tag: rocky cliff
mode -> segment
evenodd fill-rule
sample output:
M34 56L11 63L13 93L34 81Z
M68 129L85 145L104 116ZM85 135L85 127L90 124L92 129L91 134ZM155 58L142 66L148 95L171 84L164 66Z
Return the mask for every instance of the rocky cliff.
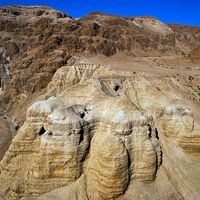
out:
M0 132L0 146L3 158L0 164L0 199L13 200L21 199L26 200L35 199L39 200L50 199L62 200L66 199L95 200L115 199L120 200L140 199L145 200L153 199L160 200L199 200L200 188L200 114L199 103L200 95L199 91L200 75L199 60L196 52L200 44L199 28L174 25L166 25L151 17L121 17L99 13L93 13L79 19L72 19L69 15L44 7L14 7L1 8L0 39L2 43L1 58L2 62L7 60L11 75L6 83L6 90L0 92L1 101L2 117L0 124L3 128Z
M198 55L198 51L200 44L200 29L197 27L191 27L172 24L166 25L152 17L123 17L99 13L92 13L87 16L77 19L73 19L68 15L47 7L27 7L13 6L9 7L0 7L0 60L8 59L11 78L7 83L7 90L4 95L0 100L4 110L6 109L15 118L16 124L25 120L25 115L22 117L13 113L12 109L25 112L31 101L42 94L57 69L67 64L72 64L81 56L91 57L97 55L103 55L108 56L117 55L121 53L133 57L148 57L169 56L184 55L185 57L189 56L195 59Z
M138 75L130 72L116 71L109 67L98 65L77 64L79 65L61 67L55 74L47 89L46 100L36 102L28 109L25 122L14 139L12 144L1 163L0 184L8 199L18 199L25 196L35 196L63 186L69 185L82 179L82 184L85 189L85 197L81 195L79 198L96 199L130 198L127 191L137 182L148 183L155 181L157 176L163 176L158 174L160 165L168 176L166 184L171 184L175 191L171 193L179 199L199 199L199 157L200 153L199 144L199 116L195 116L194 112L199 113L183 98L181 89L174 88L173 79ZM78 197L78 191L74 190ZM123 193L128 194L126 198ZM161 189L166 193L165 188Z

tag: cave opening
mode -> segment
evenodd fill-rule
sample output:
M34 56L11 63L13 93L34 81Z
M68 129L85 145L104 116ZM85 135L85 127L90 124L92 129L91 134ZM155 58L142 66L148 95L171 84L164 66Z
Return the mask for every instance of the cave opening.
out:
M42 127L39 132L39 134L40 136L44 134L46 131L44 128L45 127Z
M117 84L114 88L114 91L118 92L117 91L119 90L120 86L118 85Z
M159 137L157 128L155 128L155 135L156 139L160 140L159 139Z
M80 114L80 117L83 118L85 117L85 113L84 112Z
M80 134L79 143L80 145L81 143L84 139L84 129L82 127L79 133Z
M16 131L18 131L20 126L18 125L16 125L15 128Z
M151 139L152 135L152 129L149 123L148 126L148 138Z
M48 133L49 136L52 136L53 134L50 130Z

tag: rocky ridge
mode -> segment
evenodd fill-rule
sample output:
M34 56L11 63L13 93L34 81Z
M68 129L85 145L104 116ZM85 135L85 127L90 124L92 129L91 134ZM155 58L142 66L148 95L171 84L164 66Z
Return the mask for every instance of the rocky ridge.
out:
M198 168L199 150L198 146L199 134L199 119L194 117L192 108L182 99L181 91L175 93L169 77L162 80L158 78L138 75L130 72L114 71L109 67L98 65L77 64L79 65L61 67L55 74L48 87L46 99L35 103L28 109L25 122L14 139L0 166L1 172L0 178L2 190L6 191L7 199L18 199L24 196L33 196L44 193L57 188L72 184L81 178L86 189L85 198L92 199L110 199L124 197L124 192L136 182L145 182L150 183L156 179L161 163L166 170L173 184L176 191L175 195L187 199L198 199L199 179L192 177L199 174ZM196 165L192 170L188 169L185 160ZM183 182L182 176L190 176ZM179 167L178 171L174 170L175 165ZM174 162L177 158L178 163Z
M155 199L164 200L168 199L187 200L199 198L200 169L199 162L200 149L199 144L200 139L199 80L199 61L198 56L199 40L199 28L172 24L166 25L151 17L122 17L100 13L93 13L79 19L73 19L64 13L45 7L14 7L0 8L0 37L1 43L0 56L1 62L7 60L11 75L7 81L5 90L0 92L1 117L0 146L3 159L0 163L0 198L9 200L13 199L59 199L92 199L110 199L129 200L133 198L144 200ZM11 146L9 146L14 136Z
M197 27L191 27L179 25L166 25L154 18L150 17L123 17L99 13L92 13L87 16L77 19L73 19L68 15L47 7L28 7L13 6L9 7L0 7L0 60L2 61L6 57L9 62L9 66L11 77L7 84L7 91L1 98L1 104L4 110L6 109L12 116L17 123L24 121L25 117L16 116L11 110L23 110L24 114L28 106L34 98L44 93L47 86L56 70L62 66L74 63L77 57L84 56L93 56L101 54L108 56L116 55L120 53L126 54L135 57L151 56L152 57L176 55L187 55L196 60L200 40L199 35L200 29ZM1 54L2 50L5 54Z

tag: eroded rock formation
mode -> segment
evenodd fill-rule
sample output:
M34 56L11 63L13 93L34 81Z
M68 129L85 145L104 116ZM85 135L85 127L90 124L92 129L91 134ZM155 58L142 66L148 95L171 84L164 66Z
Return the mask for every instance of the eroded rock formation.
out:
M101 13L91 13L87 16L77 19L73 19L68 15L48 7L36 6L29 7L17 6L10 6L6 7L0 7L0 51L3 49L10 62L8 66L10 70L11 77L6 91L3 96L0 96L0 102L4 109L8 110L13 119L18 123L24 121L25 115L18 114L23 110L24 114L31 103L39 96L45 92L46 87L51 80L56 70L65 65L74 62L74 57L89 56L89 57L101 54L107 56L112 56L121 53L131 55L132 57L151 56L150 57L184 55L193 58L198 57L198 51L200 44L200 29L197 27L192 27L172 24L167 25L152 17L123 17ZM3 60L0 55L0 62Z
M42 200L104 200L108 199L127 200L147 200L151 199L162 200L198 200L200 195L200 147L200 118L199 113L200 91L199 60L200 28L172 24L166 25L152 17L122 17L100 13L92 13L87 16L77 19L73 19L68 15L47 7L29 7L13 6L0 8L0 63L7 59L10 75L6 84L6 90L0 90L0 159L4 158L0 163L0 199L11 200L29 200L33 199ZM11 141L16 132L18 132L11 143Z
M9 117L3 116L5 117L1 116L0 117L0 159L1 161L5 153L8 149L11 143L12 139L15 135L16 133L16 129L12 123L11 119Z
M25 122L18 133L0 165L0 180L1 190L6 192L7 199L17 199L21 197L38 195L60 187L71 185L80 179L85 188L82 198L95 199L107 199L122 198L136 182L150 183L157 179L160 165L165 168L170 179L174 185L176 196L197 199L199 194L198 187L199 180L192 178L194 172L187 169L187 164L183 161L188 159L198 167L199 152L198 144L199 138L199 127L198 122L193 113L192 107L181 99L181 92L174 93L170 78L161 79L156 77L136 75L135 73L113 70L110 66L79 64L72 66L65 66L58 70L49 84L45 100L36 102L28 109ZM186 175L190 177L183 182L181 177ZM175 166L179 167L179 171L174 171ZM195 168L197 176L200 169ZM177 155L180 163L176 164Z

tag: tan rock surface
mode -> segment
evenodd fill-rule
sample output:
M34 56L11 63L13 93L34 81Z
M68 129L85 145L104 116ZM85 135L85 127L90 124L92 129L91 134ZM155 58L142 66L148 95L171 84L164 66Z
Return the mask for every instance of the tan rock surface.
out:
M0 199L9 200L30 199L44 200L49 199L62 200L101 200L105 199L128 200L172 200L198 200L200 195L200 107L200 70L199 63L200 28L173 24L166 25L153 17L122 17L100 13L93 13L79 19L73 19L68 15L47 7L27 7L13 6L0 8L0 63L7 58L11 75L8 80L6 90L0 92L0 157L4 159L0 163ZM15 132L14 125L18 132L9 148L12 137Z
M0 113L4 108L8 111L14 121L21 124L24 123L26 110L37 97L44 93L56 70L65 65L74 62L74 57L99 55L110 56L122 54L120 61L127 61L126 54L133 58L142 60L142 69L147 56L153 58L163 56L183 56L198 62L198 51L200 44L200 28L173 24L167 25L152 17L124 17L99 13L92 13L78 19L73 19L68 15L48 7L40 6L33 6L29 7L19 6L8 6L0 8L0 63L5 55L8 58L11 77L7 85L7 90L4 95L0 95ZM177 68L176 64L172 66L165 65L165 70L162 66L162 62L157 63L153 62L148 70L149 71L156 66L162 67L162 71L169 72L172 67ZM112 58L112 65L117 58ZM4 50L4 56L1 53Z
M11 120L8 117L4 116L0 116L0 159L1 161L5 153L8 149L11 143L13 137L15 136L16 132L14 125L13 125Z
M132 194L132 187L135 188L133 193L142 188L146 191L156 189L160 187L165 187L165 182L161 177L166 180L166 188L161 190L166 195L166 199L198 199L199 195L199 136L199 119L194 112L198 113L195 106L191 106L191 100L182 98L184 93L181 88L173 87L174 79L170 77L162 78L149 75L139 75L121 70L115 70L110 66L78 64L73 66L66 66L58 70L49 84L45 100L36 102L28 109L26 121L19 131L6 155L0 164L0 180L1 190L6 192L6 199L17 199L21 197L38 195L53 190L53 191L44 195L40 199L53 195L51 198L58 193L57 199L61 199L62 193L67 195L71 198L86 199L111 199L115 198L130 199ZM148 195L137 194L139 199L148 199ZM154 197L164 199L160 190ZM84 186L84 191L77 189ZM63 186L63 189L52 190ZM72 192L66 188L73 188Z

